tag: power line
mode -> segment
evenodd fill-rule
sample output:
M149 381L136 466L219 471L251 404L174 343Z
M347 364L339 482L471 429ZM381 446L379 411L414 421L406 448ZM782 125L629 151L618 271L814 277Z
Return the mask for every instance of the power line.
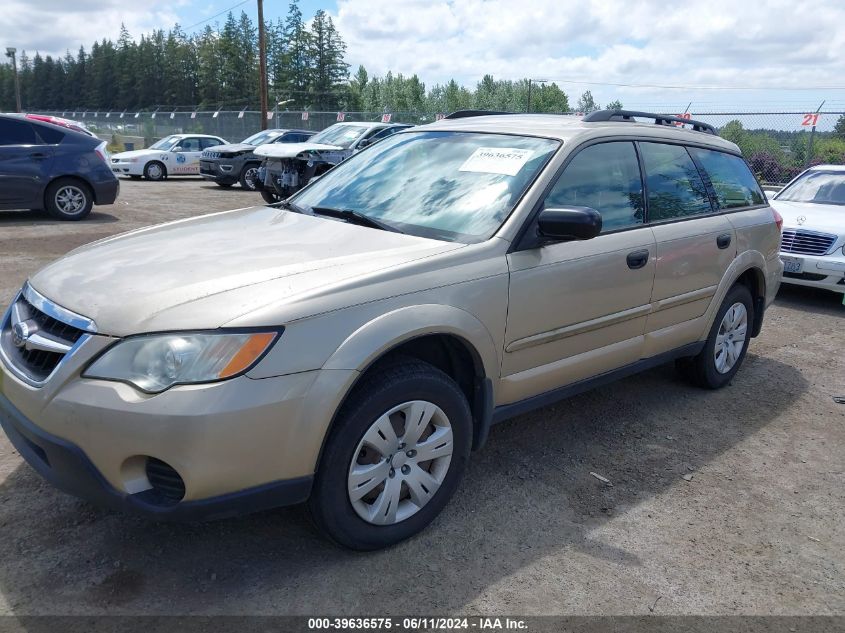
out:
M676 89L681 90L738 90L743 91L752 90L773 90L796 91L821 90L845 90L845 85L841 86L815 86L799 87L777 86L768 86L764 88L750 87L722 86L667 85L655 84L618 83L610 82L595 82L570 79L549 79L543 81L547 83L551 82L588 85L642 88Z
M212 20L225 14L237 8L246 4L252 0L244 0L210 17L189 26L183 29L187 32L194 28Z

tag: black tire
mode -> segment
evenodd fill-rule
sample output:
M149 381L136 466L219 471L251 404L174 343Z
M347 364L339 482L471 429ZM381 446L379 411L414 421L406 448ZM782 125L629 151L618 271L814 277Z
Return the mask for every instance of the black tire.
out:
M225 183L217 181L216 182L217 185L222 188L227 189L232 187L234 183Z
M143 171L144 173L144 179L152 181L161 181L167 178L167 170L165 165L159 161L151 161L146 164ZM159 170L155 169L159 167Z
M50 184L45 191L45 208L51 216L61 220L76 221L83 219L90 213L93 205L93 195L89 186L85 183L74 178L60 178Z
M373 550L391 546L420 532L437 516L455 492L463 475L471 450L472 422L470 409L464 394L451 378L435 367L412 358L401 358L370 370L343 405L326 442L309 501L309 508L316 526L335 543L356 550ZM376 419L390 409L408 401L419 399L428 401L438 406L447 417L451 426L454 443L452 457L442 483L429 501L409 517L391 525L376 525L365 520L355 511L349 498L347 480L355 451L364 435Z
M268 191L265 189L261 189L260 193L262 197L267 204L275 204L285 199L280 195L274 192Z
M679 359L676 365L681 374L695 386L708 389L719 389L730 383L742 364L750 342L752 325L754 321L754 307L751 294L747 287L741 284L736 284L730 289L718 310L704 347L698 355L694 357ZM729 370L723 373L717 369L716 360L716 344L725 315L731 307L738 303L743 305L746 311L747 324L745 338L740 352L736 360Z
M251 163L244 166L239 177L240 186L244 189L250 191L257 191L258 189L255 183L255 179L257 178L257 173L259 165L255 163Z

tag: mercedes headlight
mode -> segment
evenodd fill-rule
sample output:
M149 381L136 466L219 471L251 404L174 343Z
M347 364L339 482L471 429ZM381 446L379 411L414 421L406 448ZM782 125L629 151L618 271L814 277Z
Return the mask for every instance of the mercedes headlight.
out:
M237 333L198 333L145 335L128 338L111 347L88 367L82 377L126 382L147 393L160 393L177 384L192 384L219 381L240 375L252 368L270 348L278 336L278 332L241 332Z

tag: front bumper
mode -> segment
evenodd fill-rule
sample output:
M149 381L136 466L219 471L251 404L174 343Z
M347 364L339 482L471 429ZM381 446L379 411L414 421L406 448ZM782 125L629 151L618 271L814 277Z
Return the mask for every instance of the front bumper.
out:
M207 180L218 182L225 184L233 184L237 183L239 179L240 171L236 165L205 159L201 159L200 164L200 176Z
M144 162L112 161L109 165L113 173L117 175L138 176L142 176L145 164Z
M215 518L300 502L307 498L323 440L340 399L354 379L356 372L341 370L318 370L262 379L244 376L217 383L178 386L154 396L144 395L125 383L80 378L84 367L115 340L95 334L64 360L42 387L30 385L17 378L0 359L0 421L9 438L34 469L60 489L108 507L139 512L159 518L190 519ZM146 471L150 457L169 465L184 482L184 497L177 503L167 503L157 495Z
M25 460L44 478L62 491L114 510L131 512L162 519L179 520L209 520L239 515L279 506L300 503L306 500L310 493L313 477L308 476L256 486L252 488L201 500L187 501L172 505L158 503L156 496L148 491L133 493L118 490L110 484L83 451L75 444L46 432L29 421L0 393L0 424L11 442Z
M820 256L798 255L791 253L781 253L782 260L800 260L801 266L800 272L783 272L782 282L792 284L819 288L840 293L845 293L845 256L839 248L833 254Z

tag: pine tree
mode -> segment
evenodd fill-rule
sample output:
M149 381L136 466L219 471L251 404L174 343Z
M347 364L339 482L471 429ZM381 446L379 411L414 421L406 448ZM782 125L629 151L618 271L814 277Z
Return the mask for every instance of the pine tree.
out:
M290 109L302 108L308 106L309 81L312 64L310 56L310 33L306 30L303 20L302 13L298 5L298 0L292 0L284 24L282 35L282 45L284 52L273 87L276 97L281 100L291 100Z
M368 73L362 64L360 66L352 79L349 83L349 93L346 105L348 109L355 111L363 110L365 108L364 103L364 95L369 79Z
M322 10L318 10L313 19L309 41L309 58L312 65L309 75L309 91L311 95L311 102L317 110L329 110L338 108L342 99L342 85L348 77L348 65L343 61L346 47L336 30L330 17Z

